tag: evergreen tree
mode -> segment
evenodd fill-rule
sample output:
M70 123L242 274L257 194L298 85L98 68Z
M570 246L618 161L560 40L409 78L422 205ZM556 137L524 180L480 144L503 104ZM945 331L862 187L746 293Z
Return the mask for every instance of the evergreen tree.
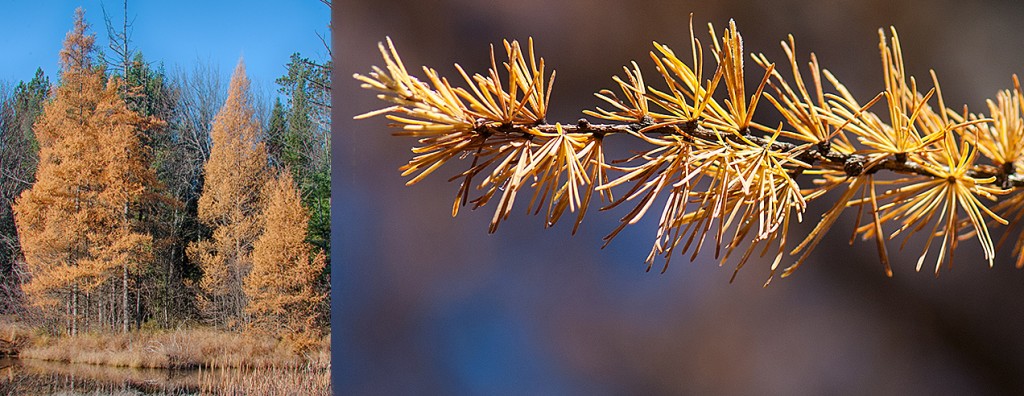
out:
M244 63L240 61L232 77L226 102L215 118L211 132L212 144L210 157L204 167L205 179L203 191L198 203L198 215L201 222L212 229L212 237L189 245L188 255L201 266L203 274L200 284L203 294L199 302L206 315L216 323L230 327L245 321L244 310L246 303L242 282L251 268L251 251L253 242L259 234L258 215L260 190L264 182L267 160L265 144L258 140L260 128L255 116Z
M21 133L32 148L33 160L32 165L34 174L34 167L39 147L32 129L35 121L42 112L43 104L49 93L50 85L50 81L41 68L37 68L36 72L31 80L27 82L20 82L15 90L14 105L14 109L16 124Z
M161 62L156 68L152 67L141 52L136 52L127 70L127 74L124 78L129 93L125 99L130 109L139 113L144 116L151 116L163 119L169 118L174 109L175 103L175 95L168 81L167 74Z
M277 98L272 108L271 115L268 124L266 137L268 156L271 165L277 168L281 168L285 166L283 157L285 148L285 135L287 127L286 112L279 98Z
M309 241L325 252L329 252L330 225L330 78L331 62L320 64L303 57L298 53L293 53L287 66L287 74L277 79L281 92L288 97L287 122L284 134L280 141L281 151L280 156L281 164L292 169L300 187L304 204L310 210Z
M285 166L291 167L300 181L306 179L306 175L329 164L330 102L330 91L329 65L323 66L303 57L298 53L294 53L286 65L287 73L276 81L281 86L280 92L286 95L288 108L283 150L281 156Z
M173 317L186 318L191 308L192 299L184 286L188 264L183 247L186 243L181 228L187 225L185 207L174 189L179 186L176 176L181 159L173 129L164 122L142 131L143 143L152 154L151 168L155 171L161 186L166 186L157 199L147 200L147 205L142 208L146 214L144 225L154 239L154 261L139 273L136 310L138 319L142 319L143 307L148 307L165 326L169 326ZM133 51L133 59L128 63L124 83L128 88L123 90L128 107L142 115L169 121L175 116L178 94L168 81L162 65L152 68L141 52Z
M307 93L307 84L309 69L301 66L295 66L294 61L289 68L295 75L295 83L291 90L289 99L290 109L288 113L282 148L281 159L284 166L295 170L299 179L304 181L308 174L314 171L314 162L319 151L314 148L314 127L311 117L312 108Z

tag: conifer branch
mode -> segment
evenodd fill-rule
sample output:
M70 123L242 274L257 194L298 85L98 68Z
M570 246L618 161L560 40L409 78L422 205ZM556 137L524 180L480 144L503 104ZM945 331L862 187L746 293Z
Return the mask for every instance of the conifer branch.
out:
M916 269L920 270L934 238L941 237L935 272L951 260L958 241L977 237L991 266L996 249L987 227L1024 217L1024 175L1019 168L1024 162L1024 94L1015 75L1014 90L1000 92L996 101L988 101L990 116L946 108L936 73L930 72L933 88L922 94L914 77L905 75L900 42L895 30L879 32L885 90L863 105L811 54L809 82L800 74L793 36L781 43L793 75L787 78L763 53L751 56L764 71L756 88L745 87L742 38L732 20L720 36L709 23L716 70L709 76L704 75L703 47L690 26L690 62L680 59L669 47L656 42L650 55L667 89L648 85L637 62L623 68L626 77L614 77L622 96L606 89L595 94L612 108L585 110L584 114L614 123L592 123L584 117L572 124L549 123L546 118L555 72L546 73L543 59L536 60L531 39L524 49L517 41L503 43L509 61L497 64L492 47L490 71L470 77L459 65L455 66L468 88L455 86L432 69L425 67L426 81L411 77L390 40L379 48L388 67L355 77L391 106L355 117L387 116L404 136L420 137L415 157L401 169L413 185L452 159L472 157L469 168L449 180L462 180L452 211L471 202L478 208L501 195L489 231L507 217L520 190L535 190L527 210L536 214L547 203L546 226L553 225L567 209L576 213L575 233L594 193L608 202L604 210L635 200L635 206L605 239L610 242L625 226L638 222L661 196L666 198L648 265L661 255L666 265L676 251L695 259L706 240L714 244L715 256L724 263L732 258L738 271L756 251L762 257L776 246L769 283L787 250L787 232L793 218L801 222L807 203L840 186L848 187L809 235L788 254L800 256L781 276L791 275L847 207L858 207L856 236L875 240L887 274L891 276L886 241L905 234L901 250L910 236L931 226ZM603 146L611 135L622 135L648 143L652 148L625 160L605 162ZM782 119L776 128L760 124L753 117L767 101ZM889 114L886 121L872 109L884 99ZM797 176L814 177L813 186L801 186ZM1024 234L1018 238L1015 253L1024 251ZM611 189L628 188L625 194L614 199ZM897 175L897 179L874 177L881 171ZM479 198L469 199L472 189L483 191ZM725 100L715 96L721 86L726 91ZM608 170L622 173L609 179Z
M864 155L848 154L817 145L803 147L789 142L771 141L765 137L748 135L746 138L757 144L778 152L798 152L796 158L811 165L818 164L822 167L842 171L848 176L853 177L885 171L931 177L937 177L926 168L914 162L892 156L876 163L869 168L865 167L867 159ZM654 124L649 122L629 124L592 124L585 118L580 118L576 124L562 125L562 130L567 134L587 134L601 137L618 134L635 133ZM1013 170L984 164L976 164L966 173L971 177L983 179L993 177L997 178L993 185L1003 188L1024 188L1024 175ZM490 125L482 121L472 130L481 135L501 135L528 138L530 129L543 133L555 133L557 125L543 124L530 126L520 125ZM737 140L735 135L726 135L695 124L685 124L672 127L662 127L646 130L652 134L687 136L707 140L714 140L721 136L726 139Z

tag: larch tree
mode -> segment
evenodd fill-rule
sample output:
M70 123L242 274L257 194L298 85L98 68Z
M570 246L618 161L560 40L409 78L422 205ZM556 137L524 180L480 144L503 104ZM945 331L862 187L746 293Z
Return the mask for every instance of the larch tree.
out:
M157 190L156 180L140 138L140 131L160 122L129 110L120 94L120 79L106 81L103 68L94 63L93 45L96 37L89 33L82 9L77 9L73 29L66 37L60 56L61 79L33 128L41 148L35 184L21 195L14 207L15 218L30 279L23 288L33 305L40 307L53 319L65 318L67 332L76 334L81 325L120 327L122 331L128 331L128 274L137 270L151 259L152 236L140 231L137 208Z
M200 283L202 293L198 302L203 313L216 324L232 327L245 322L246 297L243 288L243 281L252 267L250 255L253 243L259 234L260 190L264 182L267 165L267 156L264 144L259 138L261 128L256 118L243 61L239 61L230 83L228 97L224 105L215 117L211 133L212 145L209 159L204 166L205 181L198 205L198 217L201 222L212 229L212 237L190 244L188 254L204 271Z
M244 290L250 301L246 309L255 327L289 338L300 347L316 340L323 312L327 311L322 306L326 298L317 281L326 263L326 257L322 251L313 252L313 247L307 241L309 215L301 200L300 192L289 168L285 168L278 177L269 180L264 187L262 195L263 206L261 220L263 232L253 244L252 259L252 270L245 279Z

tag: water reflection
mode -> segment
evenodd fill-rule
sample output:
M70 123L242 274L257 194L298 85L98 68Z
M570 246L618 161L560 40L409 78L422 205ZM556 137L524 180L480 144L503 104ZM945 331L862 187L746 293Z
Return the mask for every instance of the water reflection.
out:
M210 385L211 379L235 377L238 370L217 370L213 373L208 370L197 370L138 369L82 364L73 364L26 359L0 358L0 395L48 395L52 394L77 395L173 395L205 393L214 390L215 386Z

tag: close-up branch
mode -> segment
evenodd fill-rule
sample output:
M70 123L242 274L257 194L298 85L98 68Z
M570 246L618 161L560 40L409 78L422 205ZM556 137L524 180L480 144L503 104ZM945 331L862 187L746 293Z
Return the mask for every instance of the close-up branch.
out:
M401 135L419 138L413 158L400 169L413 185L452 160L469 158L469 166L448 180L461 181L453 206L453 216L466 204L478 209L499 196L489 230L492 234L509 215L519 193L532 188L527 210L538 215L544 209L547 227L556 223L567 210L575 214L575 234L596 193L609 209L629 202L634 205L605 240L610 241L626 226L638 223L658 199L664 201L647 269L661 256L665 267L676 253L694 260L706 241L722 264L732 262L737 272L752 257L773 253L769 283L786 256L795 258L781 274L784 278L800 266L847 207L858 213L854 236L874 241L887 276L892 276L887 244L902 235L901 251L912 235L920 234L925 240L916 268L919 272L930 257L936 274L950 266L958 242L976 238L990 267L1007 234L996 245L988 228L1004 226L1024 215L1024 131L1022 91L1015 75L1013 89L1001 91L988 104L988 114L947 108L936 73L931 70L927 91L905 72L901 43L895 28L878 30L884 90L862 103L811 54L806 74L801 73L794 37L780 43L788 59L778 65L762 54L746 54L735 22L721 32L708 23L711 45L703 45L690 26L689 52L682 58L666 45L655 43L650 55L656 71L651 80L634 61L613 79L622 93L604 90L594 94L611 107L582 111L603 124L583 117L574 122L552 123L547 117L555 75L534 52L532 39L524 46L516 41L502 43L508 60L498 64L492 46L490 70L471 76L455 64L463 85L453 83L433 69L424 67L425 80L411 76L390 39L379 47L386 67L353 76L390 106L355 117L386 116ZM801 239L787 238L793 221L803 221L808 202L827 196L834 200L810 233ZM635 139L648 147L629 158L605 160L606 144L615 139ZM1024 235L1008 236L1016 239L1014 254L1020 258ZM704 50L712 54L715 70L704 68ZM747 87L744 74L752 72L758 84ZM749 55L757 67L751 70L742 61ZM778 122L762 124L773 112ZM648 85L649 80L664 82L662 86Z

